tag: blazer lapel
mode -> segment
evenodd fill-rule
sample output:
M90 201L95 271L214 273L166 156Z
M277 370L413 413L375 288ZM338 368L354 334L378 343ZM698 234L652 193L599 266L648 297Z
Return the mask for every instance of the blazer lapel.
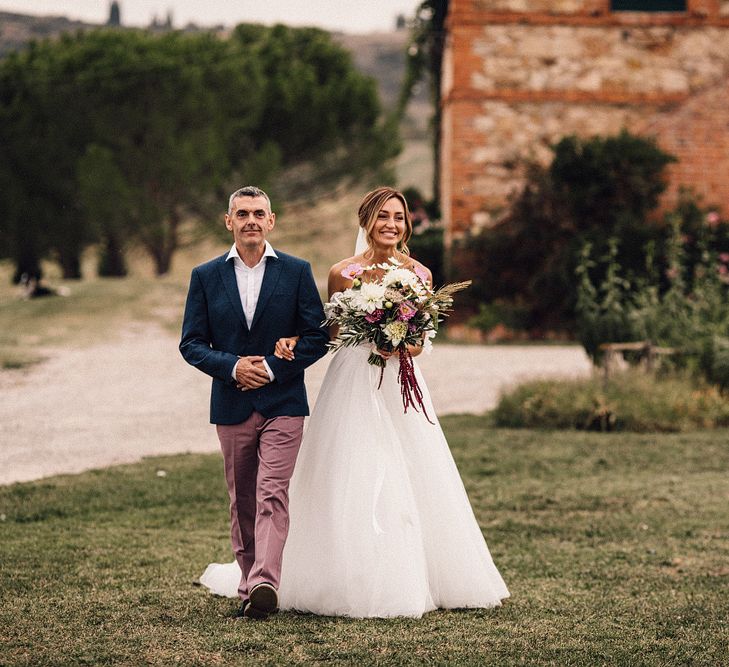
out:
M266 263L265 271L251 327L252 330L260 318L267 302L273 293L281 274L282 264L280 258L268 257Z
M234 311L245 329L248 330L248 328L242 306L235 275L234 261L226 261L224 255L219 266L222 281Z

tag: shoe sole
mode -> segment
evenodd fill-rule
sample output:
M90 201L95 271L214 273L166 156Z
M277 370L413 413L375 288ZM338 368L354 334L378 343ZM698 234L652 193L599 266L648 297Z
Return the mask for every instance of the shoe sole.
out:
M268 584L260 584L250 591L250 607L258 612L269 614L275 611L278 606L278 595L274 587Z

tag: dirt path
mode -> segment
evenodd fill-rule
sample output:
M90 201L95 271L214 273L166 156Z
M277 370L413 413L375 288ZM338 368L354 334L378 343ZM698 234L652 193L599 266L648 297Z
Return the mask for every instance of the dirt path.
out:
M48 361L27 371L0 371L0 484L138 461L144 456L191 452L211 452L219 449L214 429L208 422L209 378L184 363L177 350L177 339L168 333L148 325L130 326L118 340L84 349L71 349L52 352ZM581 348L564 346L472 346L438 345L432 355L418 359L428 384L439 415L461 412L480 413L494 406L501 388L530 377L586 375L591 367ZM312 406L328 363L328 356L307 371L307 385Z

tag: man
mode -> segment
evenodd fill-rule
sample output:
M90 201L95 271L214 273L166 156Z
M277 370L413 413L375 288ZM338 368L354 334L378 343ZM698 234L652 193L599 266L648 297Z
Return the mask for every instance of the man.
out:
M193 269L185 308L180 349L186 361L212 377L211 414L220 442L230 500L231 540L242 575L238 591L242 601L238 615L261 620L277 609L282 553L288 530L288 489L302 436L304 416L309 414L304 381L304 369L325 354L328 335L322 326L324 311L308 262L274 250L266 239L276 223L267 194L254 186L247 186L232 193L224 223L235 241L229 252ZM273 356L276 340L294 333L300 337L293 362Z

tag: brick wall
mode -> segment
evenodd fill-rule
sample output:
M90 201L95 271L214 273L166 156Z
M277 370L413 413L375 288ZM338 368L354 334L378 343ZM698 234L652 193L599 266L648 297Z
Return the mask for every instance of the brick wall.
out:
M729 154L727 140L729 121L729 1L689 0L686 13L609 12L609 0L451 0L443 83L442 201L448 242L468 229L491 226L508 203L508 196L522 185L524 159L550 160L549 145L566 134L614 134L622 128L656 135L660 145L683 160L669 171L673 182L665 201L670 204L680 182L690 186L729 215Z

